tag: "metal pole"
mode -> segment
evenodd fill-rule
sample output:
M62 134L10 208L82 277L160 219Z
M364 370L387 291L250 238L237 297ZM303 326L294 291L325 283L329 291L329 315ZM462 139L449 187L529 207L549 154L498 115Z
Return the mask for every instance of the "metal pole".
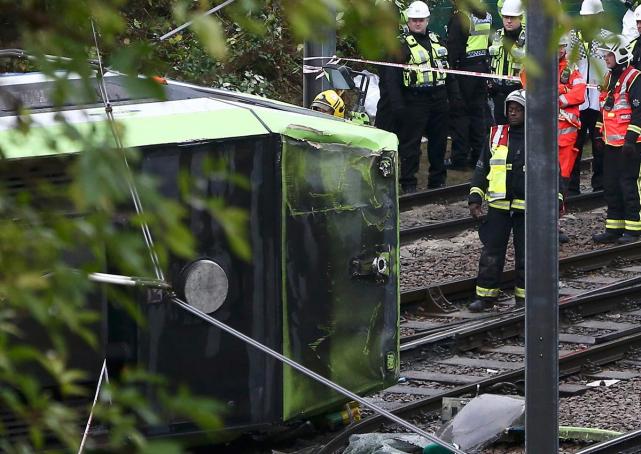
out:
M330 8L330 13L334 19L331 25L323 28L318 35L320 39L319 41L306 41L304 45L304 57L330 57L336 55L336 28L335 21L336 11ZM331 88L325 78L316 79L317 74L303 74L303 107L309 107L315 96L322 91ZM320 66L328 60L311 60L311 65Z
M551 42L557 22L551 17L546 17L545 0L529 0L528 5L526 39L528 56L541 71L536 78L531 70L528 75L526 110L526 240L526 319L525 326L526 348L526 454L558 453L558 188L559 170L557 141L558 119L558 66L557 43Z

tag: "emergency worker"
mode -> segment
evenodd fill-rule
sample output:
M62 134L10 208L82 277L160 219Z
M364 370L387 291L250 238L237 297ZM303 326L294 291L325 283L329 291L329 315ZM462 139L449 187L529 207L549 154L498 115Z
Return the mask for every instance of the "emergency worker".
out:
M526 101L525 90L519 89L507 95L504 105L504 113L508 120L508 124L491 127L489 151L485 151L477 164L472 181L468 202L471 216L478 219L482 216L482 204L485 199L488 203L487 216L479 228L479 237L483 245L479 265L476 288L476 300L470 304L469 310L475 312L481 311L491 306L498 297L501 274L503 270L509 237L512 231L514 236L516 279L515 296L516 304L522 307L525 296L525 232L525 130L524 126Z
M447 135L448 105L448 90L450 94L449 99L460 98L456 79L442 72L425 70L417 66L410 69L387 67L381 68L381 76L395 119L395 127L399 140L399 150L401 173L400 182L403 193L415 192L417 183L416 173L419 167L421 136L426 135L428 139L428 157L429 161L428 188L444 187L446 179L446 171L444 163ZM430 13L428 5L421 1L414 1L407 9L408 25L409 33L402 39L402 50L403 62L412 65L428 65L433 68L448 68L448 53L446 47L435 33L429 31L428 24Z
M335 90L325 90L317 95L314 99L311 105L311 109L317 111L341 118L345 118L345 103Z
M591 185L594 191L603 189L603 142L600 136L600 132L596 125L601 119L598 88L587 88L586 99L580 107L580 114L581 126L577 138L576 147L578 151L568 188L568 195L576 195L580 193L580 162L585 141L589 135L591 142L593 155ZM570 31L570 49L571 55L577 55L577 66L587 84L595 86L601 84L603 76L607 71L604 59L597 49L607 38L614 35L610 32L601 28L592 40L587 39L589 32L579 29ZM596 22L599 16L605 14L601 0L583 0L580 13L585 18Z
M563 184L562 192L566 195L569 181L578 151L575 146L579 128L581 127L579 106L585 101L586 83L582 76L574 65L570 65L567 59L567 50L570 40L568 35L563 35L559 43L559 80L558 85L559 99L558 135L559 158L560 167Z
M600 51L604 53L605 62L609 70L600 93L603 120L602 129L602 136L605 143L603 184L607 207L606 230L602 233L593 235L593 241L600 243L614 243L627 244L638 240L641 230L639 188L641 160L641 82L639 78L641 72L629 64L631 54L622 41L623 37L619 36L619 41L611 41L601 46Z
M523 60L526 54L525 31L522 21L524 10L521 0L506 0L500 10L504 27L495 32L489 49L491 69L492 74L518 76L523 66ZM521 84L517 81L495 79L488 83L489 93L494 105L494 118L495 124L505 124L507 120L503 113L503 106L507 95L513 91L522 88Z
M452 139L451 159L446 163L449 169L463 170L475 166L486 140L487 129L484 117L487 101L487 84L485 79L479 77L457 76L463 103L458 103L456 99L450 101L450 132ZM460 70L489 73L488 54L489 39L492 17L481 0L475 3L459 5L457 0L452 0L454 11L448 23L447 45L450 67Z
M641 41L638 36L632 40L628 46L628 50L630 51L632 55L630 64L636 68L636 69L641 70ZM641 34L641 6L638 6L634 11L634 16L638 33Z

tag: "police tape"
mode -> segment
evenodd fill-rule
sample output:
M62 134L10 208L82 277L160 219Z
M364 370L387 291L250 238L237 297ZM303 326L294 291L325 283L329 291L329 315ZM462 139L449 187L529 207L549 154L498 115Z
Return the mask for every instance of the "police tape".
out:
M521 83L521 80L519 76L500 75L473 71L458 70L447 68L433 67L428 64L420 64L422 65L385 62L371 60L332 56L333 57L304 57L303 61L316 60L329 60L326 64L338 64L342 61L354 62L374 65L392 67L404 69L417 70L423 73L427 71L441 73L477 77L494 80L502 80ZM303 65L303 74L318 74L322 77L323 68L309 65ZM595 84L586 84L586 88L596 89L600 88Z

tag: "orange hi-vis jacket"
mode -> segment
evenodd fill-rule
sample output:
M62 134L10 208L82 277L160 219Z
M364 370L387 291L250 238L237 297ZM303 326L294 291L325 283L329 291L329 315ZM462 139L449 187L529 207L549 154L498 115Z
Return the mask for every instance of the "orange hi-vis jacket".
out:
M602 109L603 119L602 134L604 141L607 145L619 147L624 145L625 140L625 136L630 124L632 109L629 98L628 89L641 72L629 65L621 74L611 94L613 97L613 101L611 111L604 108L608 95L607 86L609 88L611 73L607 73L604 86L607 88L600 92L600 104ZM637 143L641 142L641 134L636 139Z
M559 77L558 88L559 97L558 98L559 109L558 126L558 133L559 161L562 178L570 178L578 154L578 150L575 145L579 130L581 126L580 117L580 105L584 102L586 91L586 83L577 69L568 66L568 62L566 58L559 59L558 73Z
M564 58L559 61L559 82L558 86L559 94L559 124L560 134L564 134L561 130L563 126L570 125L580 129L579 106L585 101L586 86L586 82L576 68L569 68L567 59Z

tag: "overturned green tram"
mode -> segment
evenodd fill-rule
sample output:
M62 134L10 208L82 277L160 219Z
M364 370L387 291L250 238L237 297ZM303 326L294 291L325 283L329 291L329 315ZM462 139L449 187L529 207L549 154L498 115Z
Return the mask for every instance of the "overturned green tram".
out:
M190 260L170 256L163 278L180 293L191 278L191 287L206 303L200 309L246 335L348 389L361 395L394 384L399 372L399 259L396 136L374 128L360 126L298 107L238 93L166 81L164 100L138 99L127 91L123 75L107 74L103 80L124 147L137 149L141 157L135 170L157 178L161 195L183 204L189 212L186 223L196 241L196 255ZM79 347L71 363L97 378L104 358L114 371L127 363L164 376L175 386L186 385L194 394L212 397L227 407L223 415L225 429L237 431L259 430L331 411L347 402L344 397L172 304L161 290L128 289L146 317L146 326L139 326L99 285L100 343L98 350ZM80 131L109 131L110 125L99 95L93 103L53 108L53 81L38 73L0 75L0 147L4 155L2 173L15 186L28 190L31 177L64 179L65 170L82 151L79 142L60 142L56 154L44 142L46 135L61 130L60 115ZM214 158L248 180L247 188L219 180L208 185L206 195L247 211L252 257L246 262L233 254L224 230L206 211L185 203L180 187L180 174L203 178L203 163ZM147 431L157 436L193 433L194 427L174 418ZM30 111L30 134L21 134L19 118L13 107L18 104ZM204 262L210 272L200 275L196 271ZM104 273L114 270L107 258Z

